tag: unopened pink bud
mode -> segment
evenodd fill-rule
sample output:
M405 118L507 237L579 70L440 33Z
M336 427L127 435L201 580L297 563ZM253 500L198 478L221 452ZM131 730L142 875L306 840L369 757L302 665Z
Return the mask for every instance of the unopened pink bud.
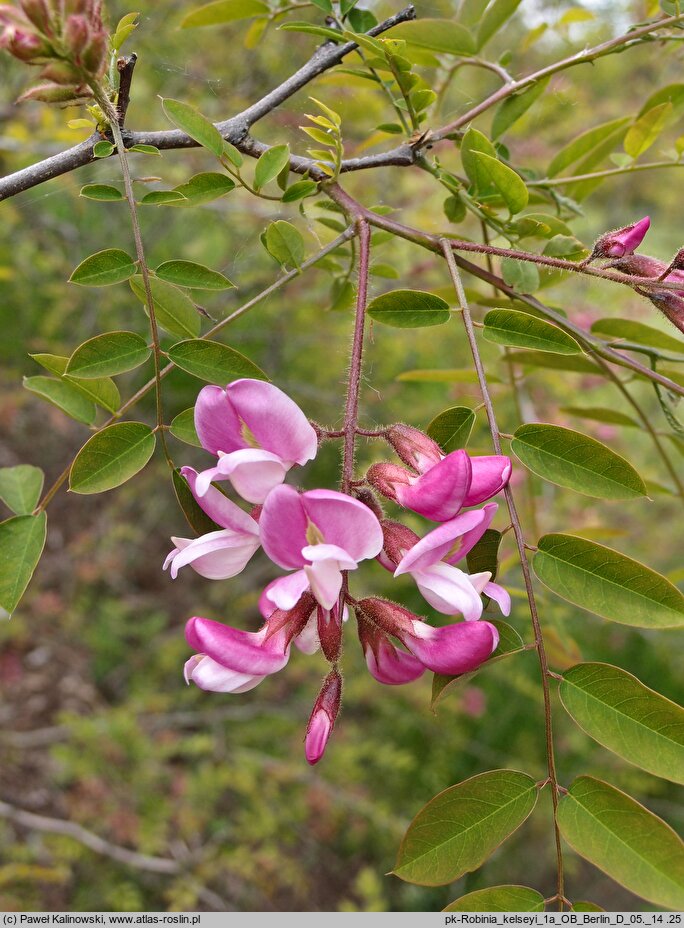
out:
M404 463L421 473L438 463L443 456L439 445L425 433L413 427L399 423L392 426L386 433L387 440L392 446Z
M679 330L684 334L684 298L678 295L676 291L666 291L654 291L646 295L650 300L670 321Z
M367 488L357 488L354 492L354 496L371 510L379 520L382 520L384 514L381 504L373 492Z
M90 41L90 32L88 23L83 16L75 15L70 15L67 19L64 28L63 39L66 47L73 58L78 59Z
M51 31L51 26L49 9L45 0L21 0L21 6L26 16L41 32L49 34Z
M338 603L330 611L319 605L317 612L317 623L318 635L322 651L325 657L329 662L334 663L338 661L341 651L342 630Z
M13 56L22 61L28 62L45 57L50 54L52 50L48 43L36 34L17 30L6 40L6 48Z
M368 597L358 602L357 607L361 614L369 619L387 633L401 639L402 635L412 633L415 621L422 621L418 616L396 603L376 597Z
M397 566L407 552L420 541L419 536L408 527L396 521L386 519L381 521L383 533L383 552L377 557L387 569L394 571Z
M632 276L657 278L668 269L665 263L647 255L627 255L617 260L610 262L609 267L613 268L621 272Z
M612 231L601 236L594 245L591 258L620 258L626 255L632 254L641 243L650 225L650 217L645 217L639 221L629 226Z
M371 486L388 499L397 502L396 486L409 486L413 476L401 466L385 462L372 464L366 475L366 480Z
M318 763L323 756L341 705L342 680L338 670L332 670L326 678L314 705L307 728L305 739L305 754L307 762L311 765Z
M108 47L107 44L107 36L103 31L93 36L81 56L82 62L87 71L97 77L101 77L106 68Z

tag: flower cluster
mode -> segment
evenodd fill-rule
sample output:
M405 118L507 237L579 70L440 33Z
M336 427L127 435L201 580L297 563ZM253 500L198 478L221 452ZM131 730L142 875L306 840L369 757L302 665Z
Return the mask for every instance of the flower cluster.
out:
M41 83L26 91L19 99L65 104L74 103L92 96L88 80L99 80L105 72L108 58L108 40L102 17L102 3L95 0L20 0L19 7L0 4L0 46L21 61L40 67Z
M682 290L668 289L659 290L651 289L638 290L651 301L680 331L684 332L684 249L680 250L669 265L652 257L635 253L650 227L650 217L645 217L634 224L605 234L597 240L588 261L600 258L611 259L607 265L629 275L655 279L666 282L682 284Z
M314 706L305 738L306 758L312 764L321 759L341 704L342 680L338 668L344 622L351 604L356 615L359 637L370 673L382 684L395 685L418 679L426 669L451 676L473 670L491 655L498 643L497 627L482 619L482 593L495 601L506 616L510 610L510 596L485 573L469 574L456 566L482 537L498 509L495 502L473 509L499 492L510 478L510 460L504 456L470 457L462 450L443 455L436 442L415 428L396 424L383 433L406 467L387 462L372 465L354 496L328 489L301 491L283 482L289 470L315 458L320 435L299 407L275 385L245 378L225 387L207 386L200 392L195 409L195 426L202 446L216 458L211 467L199 473L189 466L181 469L194 498L219 529L195 539L177 537L164 565L174 577L187 564L207 579L228 579L242 571L259 547L283 573L265 587L258 603L264 622L257 632L249 632L201 617L191 617L185 630L188 643L197 652L186 664L184 676L202 689L227 693L244 693L287 664L292 644L309 655L320 649L332 666ZM374 558L396 577L409 573L428 604L445 615L460 614L465 620L437 628L395 603L372 596L356 601L347 590L347 576L364 560ZM421 538L401 522L385 519L375 492L440 524ZM241 498L254 505L249 514L214 485L227 480Z

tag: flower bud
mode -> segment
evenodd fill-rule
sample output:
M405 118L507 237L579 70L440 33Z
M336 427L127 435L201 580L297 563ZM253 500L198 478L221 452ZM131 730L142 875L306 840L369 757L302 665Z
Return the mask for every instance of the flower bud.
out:
M369 508L379 520L382 520L384 514L381 504L373 492L367 488L356 488L353 495L361 502Z
M667 269L667 265L661 261L652 257L645 255L625 255L624 257L610 262L609 267L631 276L646 277L658 278Z
M669 271L684 270L684 247L677 252L672 261L669 268Z
M381 522L383 533L383 550L377 558L382 565L393 572L408 550L418 543L420 539L418 535L402 523L384 518Z
M591 259L600 258L618 258L632 254L641 243L650 225L650 217L645 217L634 224L606 233L595 242L591 255Z
M82 87L70 85L60 85L52 83L45 83L32 88L25 92L18 98L17 102L34 101L49 103L59 103L67 105L78 102L85 97L91 96L90 91Z
M89 26L87 21L83 16L75 15L70 15L67 19L64 28L63 39L70 56L76 60L80 60L80 56L87 46L91 37Z
M81 82L82 76L77 69L65 61L51 61L40 71L40 77L60 85L77 85Z
M366 475L367 482L382 495L394 502L398 502L396 490L397 486L410 486L412 475L401 466L390 463L382 462L371 465Z
M317 611L317 622L318 636L323 654L330 663L335 663L339 658L341 650L342 629L338 602L329 610L319 605Z
M51 30L50 13L47 5L46 0L21 0L21 6L24 13L28 19L43 33L50 34Z
M308 724L305 739L305 753L307 762L311 765L315 765L323 756L341 705L342 680L338 670L332 670L326 678L314 705Z
M44 58L50 55L52 50L51 46L43 39L34 33L17 30L7 37L4 44L7 49L13 56L22 61L29 62Z
M662 291L658 290L646 294L651 302L667 317L677 329L684 333L684 298L678 295L678 291Z
M387 440L392 446L404 463L421 473L438 463L443 456L439 445L425 433L413 427L399 423L392 426L386 433Z
M103 32L99 32L93 36L87 46L84 50L81 57L83 65L89 73L100 78L106 69L108 48L107 43L107 35Z
M392 635L401 639L402 635L412 633L415 622L423 621L418 616L396 603L376 597L368 597L358 602L358 609L362 615L366 617L387 634Z

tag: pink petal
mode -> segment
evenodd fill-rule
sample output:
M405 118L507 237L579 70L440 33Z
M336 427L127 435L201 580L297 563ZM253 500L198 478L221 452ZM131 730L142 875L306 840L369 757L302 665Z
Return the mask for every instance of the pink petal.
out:
M462 505L471 483L471 462L466 452L461 449L449 454L438 463L424 473L410 485L396 487L396 497L400 504L434 521L446 521L456 516Z
M216 454L220 451L229 452L246 446L241 434L241 424L239 419L228 400L225 389L217 386L211 385L203 387L198 396L195 406L194 420L197 433L202 445L206 450Z
M313 459L317 453L318 441L316 433L297 404L273 384L251 379L242 379L229 384L226 389L229 400L238 417L245 423L261 448L272 451L285 461L302 465Z
M414 622L414 630L417 634L406 636L404 642L414 655L429 669L436 673L448 675L456 675L474 670L491 655L498 641L498 633L495 627L487 621L458 623L438 628L434 628L423 623Z
M277 455L269 451L248 448L235 451L220 457L217 468L223 479L228 478L238 494L246 500L253 503L262 503L271 490L282 483L289 468Z
M308 518L320 531L326 543L338 546L357 562L364 559L374 557L382 550L383 538L381 526L375 514L363 503L347 495L330 490L319 489L302 493L302 502Z
M249 561L259 546L258 536L241 534L227 529L208 533L194 540L176 538L172 539L177 546L175 554L171 561L171 576L175 579L180 569L184 566L190 564L196 572L208 579L228 579L240 573Z
M321 708L314 712L310 720L305 740L305 754L307 762L311 765L318 763L322 758L333 727L333 722L327 712Z
M490 525L498 509L498 504L494 503L488 503L479 511L485 514L481 523L474 528L464 533L457 548L451 551L443 558L447 563L454 564L465 557L480 540Z
M208 492L213 480L223 480L227 478L218 467L214 466L203 471L197 474L194 491L200 499Z
M278 578L267 585L262 594L259 605L261 613L265 619L269 617L276 608L287 612L294 608L304 592L309 588L309 579L303 570L298 570L291 574Z
M437 527L414 545L403 557L396 568L395 576L416 570L422 570L440 561L446 556L452 563L462 557L477 543L492 520L497 508L495 503L482 509L463 513Z
M269 558L282 568L288 569L301 568L305 562L301 550L308 545L307 532L307 516L300 494L291 486L283 485L277 487L270 492L264 503L259 523L263 548Z
M320 642L318 632L318 624L316 611L314 611L304 628L293 640L299 650L308 655L316 653L320 647Z
M466 507L477 505L492 497L502 490L508 481L511 473L511 463L508 457L501 455L481 456L471 458L472 470L472 477L470 487L462 505Z
M369 671L374 678L385 685L402 685L419 678L425 672L425 666L414 656L398 649L383 635L379 636L374 648L370 646L364 648L366 660Z
M508 616L511 610L511 599L510 595L504 588L497 584L489 581L485 586L483 592L498 604L503 615Z
M210 657L225 668L249 675L265 675L276 672L284 667L289 658L289 648L285 647L282 635L273 636L264 642L266 627L257 633L252 633L230 627L214 621L198 617L189 620L186 626L186 638L190 646L195 650Z
M309 581L311 592L319 603L326 609L332 609L338 600L342 585L342 574L336 560L322 560L314 562L311 566L305 564L304 571Z
M467 575L455 567L442 563L438 563L422 571L414 571L413 576L422 595L431 606L443 614L451 615L461 612L467 621L472 621L480 618L483 608L482 600Z
M258 685L265 677L240 673L227 669L209 657L201 655L195 655L185 664L185 672L186 682L193 682L200 688L207 691L226 693L240 693L248 691Z
M336 545L323 543L324 544L308 545L302 549L302 553L306 560L313 562L328 560L333 560L337 562L340 569L352 570L357 568L357 563L345 550Z
M632 254L641 243L650 225L650 218L647 216L633 224L606 234L598 240L594 248L594 255L600 257L615 257L620 258L626 255Z
M186 479L195 499L208 516L221 527L252 534L258 537L258 524L251 516L230 500L217 488L209 486L203 495L199 495L196 490L196 486L199 474L191 467L186 466L181 468L181 474Z

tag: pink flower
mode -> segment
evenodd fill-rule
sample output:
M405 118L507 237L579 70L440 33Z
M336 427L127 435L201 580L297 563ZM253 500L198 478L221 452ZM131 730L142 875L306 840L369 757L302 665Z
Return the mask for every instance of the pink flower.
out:
M434 521L444 522L455 517L461 508L477 505L495 495L506 485L511 473L510 459L505 456L490 456L470 457L462 448L443 456L438 445L420 431L406 426L394 426L388 433L388 437L403 461L413 467L417 474L393 463L378 463L371 466L367 474L367 481L386 497Z
M480 539L490 524L498 508L496 504L489 504L481 509L464 513L436 528L406 551L396 567L394 577L410 573L426 601L439 612L450 615L460 611L467 621L478 620L482 614L483 606L480 594L484 593L496 601L505 615L510 613L510 596L501 586L491 582L491 572L468 574L453 565L465 556ZM389 549L385 543L385 553Z
M209 579L228 579L241 572L260 545L258 523L216 488L210 485L204 496L199 496L196 489L198 478L197 472L192 467L183 467L181 471L199 505L223 529L208 533L196 539L171 537L175 547L166 558L163 568L169 567L172 578L176 579L179 569L190 564L197 573Z
M309 588L320 605L328 611L337 605L342 584L342 570L354 570L361 560L375 557L382 548L382 530L378 519L368 507L352 497L335 491L320 489L299 494L294 488L285 485L274 488L265 500L259 524L262 543L265 552L279 567L296 572L271 583L265 592L266 599L280 608L285 608Z
M197 494L203 496L213 480L229 480L240 496L253 503L263 502L270 490L282 483L287 472L295 464L302 465L315 458L318 440L315 431L300 408L284 393L272 384L250 379L242 379L229 384L225 389L215 386L206 386L200 391L195 408L195 426L203 448L218 456L217 465L198 475Z
M253 688L267 676L280 670L287 664L291 642L304 628L315 605L312 596L304 596L293 610L286 612L277 610L258 632L246 632L209 619L193 616L186 625L186 639L189 645L199 653L190 658L185 665L186 682L193 682L202 689L217 692L243 693Z
M315 765L322 758L332 731L341 703L342 680L338 671L334 668L326 678L314 705L308 724L305 739L305 754L307 762L311 765Z
M456 675L474 670L493 653L498 644L499 636L495 626L485 621L457 623L435 628L399 605L371 596L357 603L359 611L383 631L399 640L418 661L433 672L448 675Z
M591 259L600 258L620 258L626 255L631 255L641 243L650 226L650 218L646 216L634 224L606 233L599 238L594 245L591 255Z

